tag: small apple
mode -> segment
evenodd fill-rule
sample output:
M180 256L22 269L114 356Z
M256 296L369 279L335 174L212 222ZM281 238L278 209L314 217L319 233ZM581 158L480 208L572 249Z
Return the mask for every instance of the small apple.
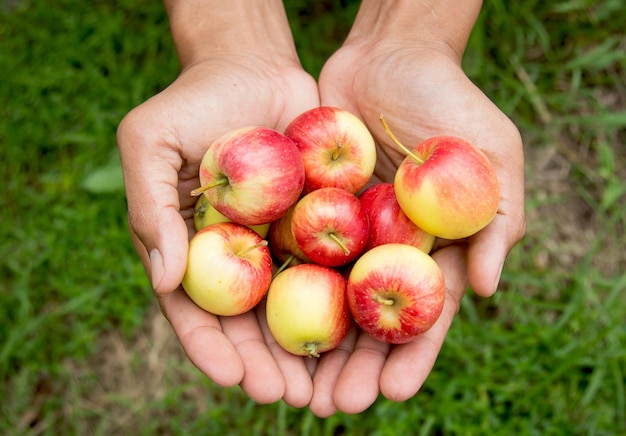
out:
M417 248L406 244L392 243L378 246L366 252L354 263L348 279L347 290L348 301L353 318L363 331L378 340L393 344L405 343L427 331L437 320L442 312L445 294L444 277L438 265L430 256Z
M351 325L351 318L346 299L346 279L332 268L314 264L301 264L289 268L276 275L271 284L267 295L266 308L267 321L269 329L277 343L287 351L300 356L319 357L319 354L334 348L344 339Z
M223 222L210 225L200 230L190 241L186 271L182 280L183 289L197 305L211 314L226 316L242 314L256 306L268 291L272 277L272 260L266 241L252 229L240 224L229 222Z
M370 235L366 250L388 243L402 243L415 246L428 254L434 245L435 237L421 229L409 219L399 206L395 195L393 183L379 183L369 187L360 194L359 199L363 208L368 216L370 225Z
M198 231L211 224L222 222L231 222L231 220L226 217L215 209L209 202L205 195L200 195L194 208L194 228ZM266 238L269 231L270 223L255 225L248 226L253 230L257 232L262 238Z
M295 206L293 206L281 217L277 220L271 223L268 235L269 248L275 259L281 263L279 270L275 274L288 267L304 263L310 263L311 261L301 250L291 230L291 220Z
M437 237L448 239L461 239L475 234L491 222L498 210L500 198L500 188L497 176L492 164L483 152L464 139L453 136L438 136L427 139L410 151L396 139L381 116L384 127L394 142L408 154L399 167L395 175L394 184L397 200L405 214L418 226Z
M293 141L280 132L266 127L252 126L231 131L216 139L205 153L201 162L199 173L201 187L192 191L191 195L204 194L215 209L234 222L246 225L256 225L269 223L277 219L289 209L299 198L304 185L304 167L301 154Z
M301 114L292 121L285 130L285 134L293 140L302 153L305 170L305 184L303 192L305 194L322 187L337 187L345 189L352 193L356 193L368 182L372 175L376 161L376 149L373 137L363 122L357 117L348 111L334 107L322 106L307 111Z
M358 257L363 251L368 241L369 233L369 224L367 216L357 196L341 188L327 187L315 190L307 194L296 203L291 220L291 227L294 237L303 253L314 263L334 267L345 265Z

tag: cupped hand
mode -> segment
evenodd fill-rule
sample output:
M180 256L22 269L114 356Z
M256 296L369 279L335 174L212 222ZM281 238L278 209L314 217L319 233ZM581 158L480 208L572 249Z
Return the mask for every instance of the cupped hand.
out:
M321 104L341 107L358 115L370 129L378 144L377 179L390 182L404 155L383 130L380 119L382 113L399 140L411 148L428 137L445 134L463 137L479 147L494 164L501 187L500 207L494 220L476 235L461 241L438 241L432 255L444 272L447 293L443 314L432 329L412 342L403 345L391 346L376 341L364 333L355 332L337 349L322 357L314 374L314 392L310 407L318 416L327 416L338 410L350 413L357 413L369 407L381 393L391 400L402 401L411 397L419 390L432 368L468 285L480 296L491 296L496 290L504 261L509 251L522 237L525 229L523 152L520 134L514 124L467 78L460 65L460 56L447 46L432 44L422 46L397 42L346 43L326 62L319 81Z
M129 225L134 244L150 278L163 313L170 322L190 360L215 383L224 386L240 385L251 398L260 403L274 402L283 397L291 404L301 406L308 403L312 390L311 378L302 359L289 356L275 358L265 340L266 328L254 311L235 317L216 317L201 310L189 299L180 286L185 271L189 238L193 235L193 214L196 198L190 196L190 191L199 185L198 172L202 156L213 140L230 130L253 125L262 125L282 131L289 121L305 110L319 105L318 89L315 82L294 59L239 53L234 55L210 57L185 68L177 79L166 89L131 111L122 121L118 129L118 143L127 193Z

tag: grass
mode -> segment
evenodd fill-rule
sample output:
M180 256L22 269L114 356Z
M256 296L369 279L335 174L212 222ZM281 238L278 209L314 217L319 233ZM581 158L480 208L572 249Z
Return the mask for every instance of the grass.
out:
M0 4L0 178L4 190L0 202L0 434L292 434L315 435L358 434L432 434L609 435L626 433L626 261L624 232L626 216L626 37L623 29L626 13L620 0L538 2L487 1L469 44L465 60L467 74L520 126L526 146L528 233L507 260L500 291L488 300L468 294L430 377L417 397L398 405L382 398L358 417L339 414L324 420L280 403L262 406L250 402L237 388L217 389L188 363L155 306L147 280L130 244L125 221L125 199L119 188L115 149L115 127L126 112L174 80L177 66L162 5L152 1L82 2L33 0ZM304 66L315 75L346 33L358 2L331 0L322 2L286 1Z

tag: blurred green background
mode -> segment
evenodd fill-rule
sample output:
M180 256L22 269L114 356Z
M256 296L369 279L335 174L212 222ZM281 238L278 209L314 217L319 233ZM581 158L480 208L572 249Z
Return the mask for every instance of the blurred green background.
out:
M381 399L359 416L337 414L325 420L281 403L261 406L248 401L238 388L224 389L212 385L186 359L155 305L150 287L128 237L115 134L117 124L129 110L170 84L178 69L162 4L157 1L4 0L0 2L0 407L0 434L273 434L335 435L436 434L609 435L626 433L626 251L625 247L626 177L626 11L621 0L486 1L468 47L464 63L468 75L518 124L525 140L528 232L506 262L500 292L486 300L468 293L432 373L421 391L411 400L397 404ZM355 0L285 1L304 67L315 75L344 38L359 4Z

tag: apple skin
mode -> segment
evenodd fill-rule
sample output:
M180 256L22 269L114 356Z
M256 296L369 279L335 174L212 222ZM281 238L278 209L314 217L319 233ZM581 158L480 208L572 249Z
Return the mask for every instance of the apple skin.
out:
M379 183L369 187L360 194L359 199L363 208L368 216L370 225L370 235L366 250L388 243L402 243L415 246L426 253L430 253L435 241L435 237L421 229L410 220L402 210L397 201L393 183Z
M279 132L259 125L235 130L225 134L214 141L205 153L201 162L199 174L201 188L214 183L225 183L205 190L204 194L215 209L234 222L246 225L256 225L269 223L277 219L289 209L300 197L304 184L304 167L301 153L291 139Z
M408 155L402 163L395 174L394 187L398 202L407 216L418 226L434 236L447 239L461 239L475 234L491 222L498 210L500 198L500 188L496 173L491 163L484 153L464 139L452 136L435 136L419 144L411 152L424 160L421 164Z
M403 344L427 331L438 319L443 309L445 290L443 274L432 257L415 247L404 244L391 243L376 247L363 254L354 264L350 272L347 285L347 296L352 316L361 329L375 339L392 344Z
M211 224L222 222L232 222L232 221L219 212L209 203L207 197L204 195L200 195L194 208L194 227L196 231L198 231ZM255 225L248 226L253 230L259 234L262 238L266 238L269 232L270 223Z
M346 279L338 272L332 268L310 263L293 266L276 275L271 284L267 295L266 308L268 327L277 343L287 351L295 355L314 357L318 357L320 353L333 349L343 340L352 324L352 321L346 299Z
M301 250L291 230L291 220L295 206L293 206L281 217L277 220L271 223L268 235L268 239L270 251L277 260L282 263L289 262L288 266L293 266L304 263L310 263L311 261Z
M357 258L365 249L369 236L369 222L366 214L357 196L341 188L327 187L315 190L301 198L295 206L291 220L291 230L298 245L302 251L312 262L327 266L336 267L345 265Z
M229 222L222 222L207 226L196 233L190 241L186 271L182 280L183 289L199 307L215 315L230 316L244 313L255 307L267 293L272 279L272 260L266 241L252 229L240 224Z
M376 161L376 149L373 137L363 122L357 117L348 111L334 107L324 106L308 110L297 117L289 124L285 130L286 136L290 137L301 151L305 169L305 177L304 194L323 187L337 187L345 189L352 193L358 192L369 180L373 174Z

